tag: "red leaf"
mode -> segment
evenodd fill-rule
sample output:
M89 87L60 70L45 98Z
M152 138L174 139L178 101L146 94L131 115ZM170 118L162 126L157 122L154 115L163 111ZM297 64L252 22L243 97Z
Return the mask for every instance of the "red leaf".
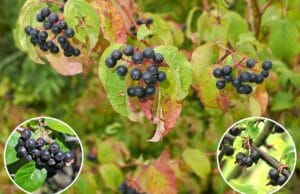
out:
M143 100L139 101L140 107L145 116L150 120L154 119L153 118L152 109L152 107L154 103L154 98L152 97L153 98L148 98L145 100Z

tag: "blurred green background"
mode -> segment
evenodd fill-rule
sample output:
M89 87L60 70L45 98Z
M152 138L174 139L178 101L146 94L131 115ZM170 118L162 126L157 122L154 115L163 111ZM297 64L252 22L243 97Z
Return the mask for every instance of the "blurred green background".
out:
M155 144L146 141L154 132L155 126L146 120L142 123L133 123L115 113L108 101L105 93L97 76L97 66L87 73L70 77L64 77L55 72L49 65L38 65L31 62L26 55L15 47L12 32L21 7L25 0L2 0L0 7L0 122L1 129L0 146L0 158L3 162L4 144L10 133L18 124L27 119L38 116L52 116L68 123L78 134L84 146L85 158L84 166L80 177L77 181L66 193L117 193L119 182L133 176L138 166L156 160L163 151L168 151L170 155L170 161L178 161L180 165L180 171L176 172L176 183L179 193L231 193L232 191L225 183L220 176L216 165L215 154L219 139L227 128L237 119L245 115L234 111L223 112L206 108L201 104L196 92L191 91L190 95L185 101L182 114L178 121L175 129L160 142ZM292 42L290 28L274 28L282 39L271 43L266 37L262 37L258 40L263 44L269 58L276 61L281 68L275 68L276 81L266 83L271 101L264 116L271 118L282 124L289 130L295 141L298 151L300 147L300 88L300 0L289 0L281 4L276 2L267 10L265 18L276 17L281 5L286 6L286 16L295 31L292 32ZM185 25L190 10L197 5L203 11L203 1L197 0L182 1L178 0L149 0L145 1L137 0L140 10L166 15L180 23ZM190 148L200 150L208 160L210 168L204 176L199 175L196 170L184 163L183 151ZM1 161L0 170L0 193L21 193L10 181ZM278 193L300 193L300 163L298 162L295 174L288 184ZM231 5L229 9L245 17L246 1L228 1ZM118 168L112 171L114 182L105 172L102 168L103 164L111 164ZM195 47L190 40L186 39L181 49L194 49ZM259 5L264 5L268 1L258 0ZM287 46L282 48L282 42L287 42ZM274 52L274 46L278 45L278 49ZM269 51L272 46L273 52Z

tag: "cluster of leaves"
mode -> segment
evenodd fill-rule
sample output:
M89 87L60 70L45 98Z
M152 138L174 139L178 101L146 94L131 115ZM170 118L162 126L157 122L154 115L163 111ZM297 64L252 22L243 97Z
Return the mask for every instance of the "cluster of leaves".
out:
M28 192L32 192L44 186L46 181L57 174L57 172L66 167L70 168L74 162L74 157L70 150L71 149L76 149L79 145L77 140L77 146L66 143L63 138L67 135L70 137L75 137L74 132L69 127L59 121L50 118L46 118L42 127L39 119L31 120L21 125L22 131L15 131L8 140L5 151L5 161L9 173L17 185Z
M295 158L296 156L296 150L294 148L293 141L283 129L276 124L274 124L270 121L263 119L247 119L247 120L240 122L225 134L219 147L220 151L218 154L218 160L223 177L236 189L241 192L245 192L247 193L253 191L257 192L266 191L270 192L279 188L273 186L283 185L289 177L296 164ZM287 154L285 153L286 149L294 149ZM261 174L266 174L265 179L261 179ZM247 184L242 184L246 179L254 181L248 181ZM270 172L275 170L278 172L278 176L274 173ZM265 170L270 168L270 166L273 169L269 172ZM260 178L262 181L255 181ZM232 147L228 148L228 144ZM247 173L241 171L246 171L247 168Z

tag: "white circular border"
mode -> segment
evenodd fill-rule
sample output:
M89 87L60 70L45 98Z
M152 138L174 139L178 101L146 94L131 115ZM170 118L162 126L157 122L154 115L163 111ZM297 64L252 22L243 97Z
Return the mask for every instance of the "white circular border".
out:
M80 139L78 135L74 129L71 126L64 122L58 119L52 117L40 116L41 117L37 117L29 119L25 121L24 121L20 124L12 131L7 140L5 145L4 152L4 165L7 173L10 179L14 184L14 185L22 191L26 193L31 194L31 192L29 192L24 189L15 182L9 174L9 172L7 168L5 156L6 156L6 150L8 142L11 138L14 133L18 128L24 124L29 122L33 120L41 119L42 118L51 119L62 123L71 129L79 141L79 142L81 149L82 158L81 161L81 165L77 175L75 178L68 186L61 190L53 194L58 194L63 192L70 188L76 181L80 175L83 167L84 159L84 153L82 144Z
M224 133L221 138L218 145L217 150L216 158L218 169L223 179L226 183L228 185L235 191L239 193L244 193L238 190L230 184L224 176L222 171L220 167L220 164L218 158L219 148L223 139L230 129L236 125L246 120L257 118L271 121L272 122L284 129L285 131L291 139L293 142L293 146L295 150L295 161L294 166L291 172L292 172L291 175L282 186L275 190L269 193L270 194L272 194L278 191L284 187L290 180L294 174L297 162L297 152L294 139L292 137L287 129L279 123L269 118L257 116L252 116L254 117L248 117L240 120L231 125ZM244 194L246 194L245 192Z

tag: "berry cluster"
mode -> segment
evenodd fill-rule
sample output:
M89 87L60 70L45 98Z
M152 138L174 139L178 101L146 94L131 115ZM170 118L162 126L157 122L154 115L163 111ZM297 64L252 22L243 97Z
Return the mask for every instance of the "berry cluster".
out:
M239 136L240 135L242 131L246 130L246 128L241 126L236 126L231 128L230 127L229 133L230 135L235 136Z
M138 18L136 19L135 20L136 24L139 26L143 24L147 25L148 28L153 22L153 19L152 18L142 19ZM133 36L137 36L137 30L136 26L132 24L130 28L130 31ZM151 36L152 35L148 36L151 37Z
M34 46L38 46L41 50L45 52L50 51L50 53L55 54L59 53L60 50L58 44L63 51L66 57L79 56L81 53L80 49L73 47L71 43L68 39L74 38L75 33L74 29L70 28L64 19L60 19L58 13L52 13L49 7L45 7L39 11L36 15L36 20L41 23L43 23L43 27L39 28L34 28L30 26L25 27L26 34L30 37L30 41ZM61 6L61 11L63 8Z
M121 194L147 194L145 193L141 193L139 192L134 188L129 185L126 184L126 182L123 182L119 187L119 192L120 190Z
M120 50L114 50L108 58L106 58L105 63L108 68L112 68L116 67L117 74L121 77L125 77L128 72L130 67L130 76L132 80L138 82L138 86L132 86L127 89L127 93L129 97L138 97L139 99L143 99L150 96L154 96L156 92L156 86L157 82L161 82L165 81L167 77L164 71L159 71L159 65L164 61L164 57L161 53L156 53L152 48L148 47L141 52L137 50L131 45L126 45L123 50L123 54ZM117 65L119 60L127 62L127 64L121 64ZM128 56L131 60L123 58ZM133 66L132 68L129 66Z
M273 168L269 170L268 177L270 180L268 184L269 185L275 186L280 185L280 186L284 184L286 182L287 178L286 176L282 175L281 174L279 170L275 169L274 170Z
M242 152L238 152L236 155L236 159L235 163L238 163L240 166L245 167L250 167L254 164L252 163L257 163L260 158L260 153L256 150L252 148L250 154L251 155L248 155Z
M254 73L253 71L251 72L244 70L240 73L239 72L237 77L232 76L233 70L232 66L228 65L226 65L222 68L215 68L213 72L214 77L218 79L216 83L216 87L221 90L225 88L227 83L231 83L233 87L235 87L237 92L240 94L251 94L253 90L252 86L245 83L254 83L259 84L263 83L265 78L269 77L269 70L271 70L272 66L272 62L270 61L264 61L262 64L262 71L258 74ZM254 59L248 59L246 62L246 67L250 69L254 68L254 67L256 63Z
M21 135L15 148L17 153L17 157L26 161L27 162L34 160L36 163L36 167L39 168L45 168L48 170L57 169L61 169L66 166L66 162L69 162L75 158L71 152L67 152L63 153L60 149L60 145L55 142L51 143L47 148L46 145L46 141L42 138L35 139L31 138L31 134L32 135L30 130L24 129L21 133Z

